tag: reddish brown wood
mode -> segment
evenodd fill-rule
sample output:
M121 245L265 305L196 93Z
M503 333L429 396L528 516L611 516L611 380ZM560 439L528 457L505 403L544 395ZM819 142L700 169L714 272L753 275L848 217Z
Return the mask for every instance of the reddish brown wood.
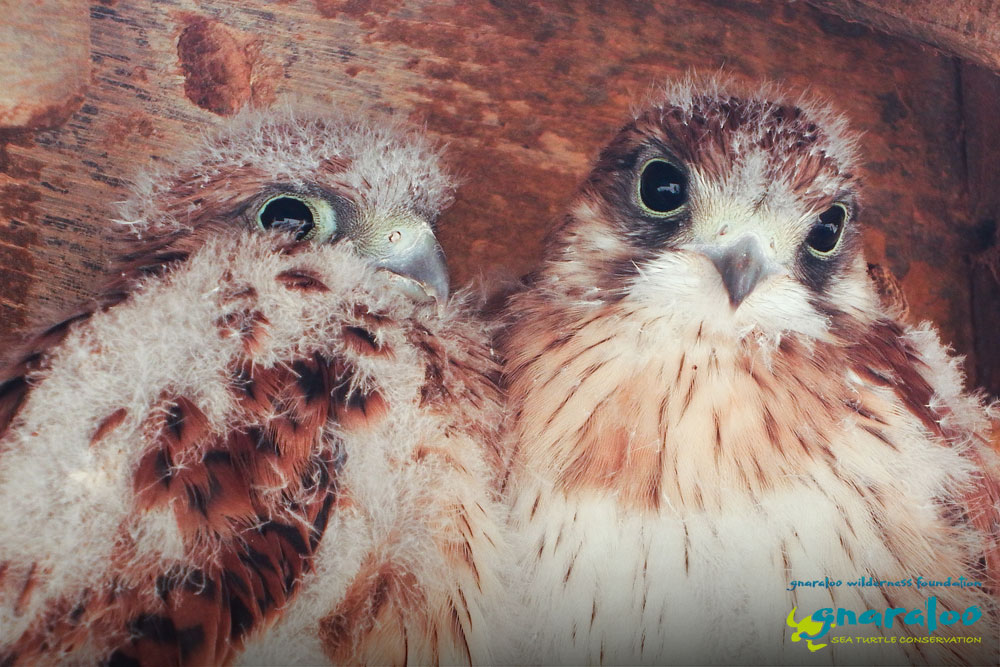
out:
M90 22L86 4L72 0L37 0L19 5L5 5L0 23L0 40L3 56L0 63L0 129L23 128L37 129L59 125L80 106L89 76L89 40Z
M58 127L43 130L11 129L0 137L0 335L18 331L90 296L111 250L106 237L128 180L138 169L154 166L243 103L295 102L306 107L368 107L374 115L401 117L424 125L430 134L448 144L448 162L465 179L455 206L442 217L440 235L457 285L474 278L512 278L533 268L542 242L597 151L651 86L694 67L754 80L775 79L830 99L863 135L867 258L892 270L906 291L913 320L933 319L959 351L972 355L998 347L996 330L981 332L987 342L974 345L969 260L980 221L974 214L967 181L962 90L955 61L908 40L893 38L802 3L684 0L643 4L626 0L314 0L267 1L101 0L90 7L90 68L81 105ZM62 17L35 22L41 35Z
M949 0L945 3L938 0L808 0L811 4L836 14L847 20L862 23L893 35L909 37L995 71L1000 70L1000 6L996 2L977 0Z
M1000 394L1000 227L1000 188L997 181L1000 176L1000 125L997 121L997 101L1000 97L1000 78L990 71L974 65L963 65L961 72L964 126L966 137L966 163L973 227L970 243L972 249L971 276L971 294L977 382L994 394Z

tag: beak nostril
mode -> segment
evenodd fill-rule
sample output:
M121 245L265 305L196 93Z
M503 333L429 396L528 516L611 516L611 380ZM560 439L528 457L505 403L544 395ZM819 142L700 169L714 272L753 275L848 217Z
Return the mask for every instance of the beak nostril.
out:
M769 245L771 250L776 250L776 244L775 240L772 239Z
M394 224L384 231L382 246L383 256L373 261L376 267L394 274L402 280L397 283L402 291L415 300L434 299L440 306L448 299L448 274L443 252L436 240L429 226L425 223L408 227L405 222L400 226Z

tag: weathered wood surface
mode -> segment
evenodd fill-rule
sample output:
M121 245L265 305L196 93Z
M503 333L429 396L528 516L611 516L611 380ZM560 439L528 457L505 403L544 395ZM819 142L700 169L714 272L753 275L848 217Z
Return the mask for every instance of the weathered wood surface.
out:
M752 79L776 79L831 99L864 134L868 259L887 265L903 284L914 319L932 318L959 350L970 355L997 347L997 331L975 331L972 322L972 261L987 244L969 193L960 76L956 61L910 41L891 38L802 3L679 0L655 3L614 0L513 1L495 0L303 0L285 1L104 0L89 6L90 62L80 102L49 129L16 126L0 131L0 335L20 331L37 320L39 309L69 307L94 290L110 250L106 237L129 178L138 170L159 162L244 103L267 105L288 100L310 107L369 106L373 114L408 118L448 145L448 161L465 179L456 205L442 217L440 234L457 284L476 277L517 276L534 267L543 239L595 154L651 85L694 67ZM63 11L31 20L40 38L65 18ZM45 5L78 6L74 1L46 0ZM5 14L17 10L18 3L2 3ZM17 57L3 44L0 59Z
M40 0L20 6L15 2L0 0L0 84L0 129L15 128L42 128L61 124L71 112L80 106L88 80L90 66L89 39L90 20L87 5L81 2L68 3L63 0ZM38 30L44 24L45 30Z
M974 225L973 246L978 249L972 254L971 294L977 382L995 394L1000 394L1000 228L1000 126L998 119L998 102L1000 98L1000 78L993 72L974 65L962 65L961 75L966 154L971 215Z
M807 0L812 4L822 9L833 12L849 21L862 23L893 35L909 37L995 71L1000 71L1000 3L991 0Z

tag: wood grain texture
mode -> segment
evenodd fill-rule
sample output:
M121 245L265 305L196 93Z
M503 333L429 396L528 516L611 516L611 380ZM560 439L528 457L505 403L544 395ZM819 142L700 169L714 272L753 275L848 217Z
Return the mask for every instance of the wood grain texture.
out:
M464 180L456 203L439 222L455 285L477 278L511 279L535 267L543 239L595 155L651 85L692 68L726 71L740 78L779 80L830 99L864 135L866 248L869 260L889 267L908 295L913 319L933 319L959 351L969 354L998 347L996 331L983 333L993 344L974 344L970 256L982 251L968 190L960 70L952 58L843 20L803 3L682 0L652 4L625 1L385 0L297 0L278 2L101 0L90 6L90 71L82 104L61 126L37 131L7 129L0 137L0 336L15 333L90 296L113 248L107 234L129 178L139 170L157 164L242 104L294 103L309 107L367 107L373 114L408 118L448 145L447 160ZM37 22L39 32L60 16Z
M971 292L974 340L977 363L977 382L995 394L1000 394L1000 317L1000 231L997 224L1000 219L1000 149L1000 127L996 119L997 101L1000 97L1000 77L982 67L964 64L961 71L964 123L967 140L966 158L971 210L975 233L974 247L978 248L972 258Z
M1 2L0 39L4 55L0 62L0 129L49 127L61 124L81 103L89 72L89 14L86 4L69 0L37 0L18 6L10 2ZM38 29L40 25L46 26L44 32Z
M1000 5L993 1L971 0L950 0L946 2L931 0L807 0L813 5L835 13L850 21L856 21L892 34L912 38L996 71L1000 69Z

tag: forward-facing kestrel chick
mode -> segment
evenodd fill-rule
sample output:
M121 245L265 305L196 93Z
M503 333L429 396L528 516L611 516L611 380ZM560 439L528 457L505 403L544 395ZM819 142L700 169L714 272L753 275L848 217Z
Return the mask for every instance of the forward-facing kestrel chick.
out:
M862 253L854 139L840 118L818 103L791 100L772 90L748 92L728 83L689 81L669 87L604 149L550 242L529 289L512 299L503 346L517 449L508 484L527 609L511 636L526 638L516 659L547 664L702 664L995 662L997 657L998 496L996 455L987 445L988 418L981 398L963 391L963 374L930 325L906 326L881 307L870 283ZM924 610L930 598L952 623L939 622L933 637L981 637L981 643L903 643L929 631L912 620L842 627L833 633L891 638L882 643L835 645L809 650L785 621L794 607L796 620L820 610ZM919 588L915 578L976 581L982 586ZM792 581L824 582L826 576L841 586L792 586ZM904 584L851 586L861 578ZM954 620L969 609L970 626Z

